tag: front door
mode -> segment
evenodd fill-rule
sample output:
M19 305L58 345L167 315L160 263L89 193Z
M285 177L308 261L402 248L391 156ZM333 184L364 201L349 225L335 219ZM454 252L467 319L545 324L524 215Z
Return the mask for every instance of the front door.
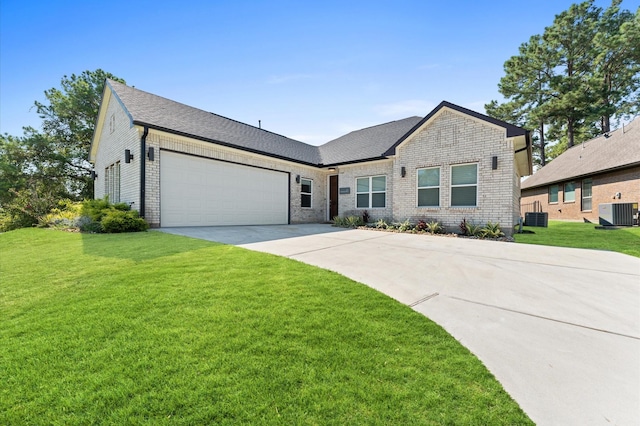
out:
M330 178L329 203L329 212L330 210L329 220L333 220L333 218L339 215L338 210L338 175L331 175Z

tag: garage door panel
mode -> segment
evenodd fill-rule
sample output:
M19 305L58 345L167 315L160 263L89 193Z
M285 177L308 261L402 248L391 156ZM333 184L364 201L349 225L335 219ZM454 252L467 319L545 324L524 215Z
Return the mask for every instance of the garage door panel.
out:
M229 225L288 224L289 197L288 182L288 174L280 172L168 152L163 152L161 159L160 185L161 193L161 226L206 226Z

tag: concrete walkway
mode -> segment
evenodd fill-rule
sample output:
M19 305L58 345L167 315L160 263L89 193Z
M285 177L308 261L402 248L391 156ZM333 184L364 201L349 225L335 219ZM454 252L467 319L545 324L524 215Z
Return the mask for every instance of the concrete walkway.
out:
M166 232L237 245L250 249L284 256L334 271L366 284L410 306L442 326L482 361L529 416L539 425L640 425L640 259L618 253L441 237L334 228L328 225L290 225L285 226L192 228L161 229Z

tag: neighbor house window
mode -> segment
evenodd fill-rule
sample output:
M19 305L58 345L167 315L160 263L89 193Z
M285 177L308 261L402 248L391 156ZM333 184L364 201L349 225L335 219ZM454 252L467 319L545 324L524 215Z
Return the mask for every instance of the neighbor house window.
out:
M417 175L418 207L438 207L440 204L440 167L432 167L434 168L417 169Z
M478 168L476 163L474 164L468 164L451 166L451 207L477 207Z
M109 196L109 201L112 203L120 203L120 161L111 165L105 169L105 195Z
M563 200L565 203L570 202L575 202L575 183L573 182L569 182L564 184L564 191Z
M558 198L559 186L557 185L551 185L549 188L549 202L550 204L554 203L558 203Z
M386 176L374 176L370 177L356 178L356 208L382 208L386 207Z
M303 178L300 180L301 184L301 208L311 208L312 204L312 182L310 179L306 179Z
M582 211L592 211L592 179L584 179L582 182Z

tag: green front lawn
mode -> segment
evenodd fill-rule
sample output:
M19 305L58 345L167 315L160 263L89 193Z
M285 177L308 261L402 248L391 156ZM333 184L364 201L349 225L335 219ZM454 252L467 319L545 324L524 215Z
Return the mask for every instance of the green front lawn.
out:
M640 257L640 227L633 227L603 230L597 229L595 224L589 223L554 221L549 221L548 228L538 227L523 227L527 233L513 235L517 243L523 243L578 248L582 248L614 251Z
M0 234L0 424L362 424L532 424L528 418L477 358L433 322L382 294L334 273L284 258L218 244L154 232L130 234L86 235L39 229L26 229Z

